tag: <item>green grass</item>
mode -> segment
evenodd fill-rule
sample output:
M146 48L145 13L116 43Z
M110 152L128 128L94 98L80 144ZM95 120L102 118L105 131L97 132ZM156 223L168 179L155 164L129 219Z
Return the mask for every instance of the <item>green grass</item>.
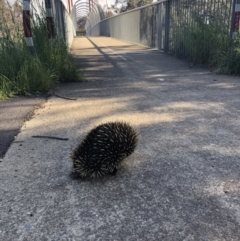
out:
M64 83L78 81L82 81L84 78L81 70L77 68L71 55L64 39L58 36L51 39L47 38L47 27L44 15L38 17L37 20L32 20L32 31L34 44L36 51L35 55L31 54L25 42L21 25L13 17L6 19L5 14L0 19L0 99L4 99L16 95L22 95L47 92L59 83ZM4 11L8 11L5 8Z

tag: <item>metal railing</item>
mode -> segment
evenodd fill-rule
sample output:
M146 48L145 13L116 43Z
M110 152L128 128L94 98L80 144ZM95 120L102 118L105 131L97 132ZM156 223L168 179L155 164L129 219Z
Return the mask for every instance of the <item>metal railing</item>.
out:
M106 18L101 6L98 4L94 2L94 3L90 12L89 11L89 16L88 14L86 24L85 26L86 32L89 31L91 31L92 27L96 25L96 24L100 24L100 22Z
M230 36L233 14L233 4L234 0L161 0L155 3L129 11L101 21L97 23L90 19L85 27L87 35L104 36L108 36L132 42L165 51L166 52L177 52L186 55L193 43L189 42L186 49L186 41L189 37L194 38L194 34L198 35L201 31L201 29L206 28L211 25L214 29L218 29L219 33L227 38ZM96 23L91 26L91 22ZM206 42L208 41L206 37Z

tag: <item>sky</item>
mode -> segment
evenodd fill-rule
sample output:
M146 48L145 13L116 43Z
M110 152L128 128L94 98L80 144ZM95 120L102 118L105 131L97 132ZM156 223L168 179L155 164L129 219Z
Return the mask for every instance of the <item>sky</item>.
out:
M13 2L14 4L16 0L7 0L12 6Z

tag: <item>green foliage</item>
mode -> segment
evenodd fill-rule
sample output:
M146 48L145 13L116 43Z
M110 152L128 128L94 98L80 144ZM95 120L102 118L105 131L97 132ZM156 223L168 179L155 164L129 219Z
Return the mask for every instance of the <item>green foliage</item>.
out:
M30 59L25 61L20 68L20 69L16 78L16 82L15 89L16 87L18 93L21 94L25 94L33 92L36 93L45 92L52 88L56 84L57 76L54 71L55 70L47 68L45 64L37 57L33 57Z
M8 97L10 97L14 95L14 90L13 92L14 87L12 82L5 76L1 74L0 77L0 100L4 99Z
M240 35L238 35L234 40L232 44L229 47L227 51L222 53L220 57L220 62L218 66L217 72L221 74L229 74L240 75Z
M217 69L217 73L232 74L240 74L240 41L239 35L234 42L231 40L229 32L229 27L226 22L220 19L214 18L207 22L197 15L191 18L193 19L188 18L187 21L183 19L175 21L175 25L172 32L172 52L177 56L187 58L193 63L202 64ZM178 23L181 21L181 24Z
M228 33L228 29L220 26L214 22L207 24L203 22L201 18L195 17L197 18L193 19L191 24L182 23L183 29L176 28L177 33L176 31L175 35L176 39L174 43L174 47L173 52L178 56L182 57L186 57L193 62L201 64L205 64L211 66L216 65L218 61L218 57L219 53L220 53L226 49L229 34Z
M32 31L34 43L38 58L50 69L54 70L57 77L58 81L63 83L66 82L71 82L80 80L83 78L75 65L74 61L71 55L69 54L69 50L64 39L60 37L55 36L54 38L49 39L46 33L47 33L46 28L47 30L46 22L44 18L38 18L38 21L33 23Z
M0 37L0 99L2 99L19 94L40 93L48 91L60 82L64 83L66 82L79 81L83 80L83 76L76 66L64 39L57 36L49 39L47 35L47 24L44 16L39 16L34 20L32 20L32 32L36 54L32 55L26 45L22 29L16 20L13 16L13 10L9 9L5 6L4 11L0 18L0 28L1 32ZM5 14L7 10L9 14Z

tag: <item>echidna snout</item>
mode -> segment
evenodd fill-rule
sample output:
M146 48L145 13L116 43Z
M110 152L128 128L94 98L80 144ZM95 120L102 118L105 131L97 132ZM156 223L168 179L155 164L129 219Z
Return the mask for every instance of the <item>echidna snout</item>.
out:
M107 122L109 123L102 124L96 127L90 131L79 145L72 151L71 157L73 160L73 165L74 171L82 177L100 177L108 173L115 174L119 165L125 158L133 153L137 145L138 140L138 136L136 131L128 124L124 122Z

